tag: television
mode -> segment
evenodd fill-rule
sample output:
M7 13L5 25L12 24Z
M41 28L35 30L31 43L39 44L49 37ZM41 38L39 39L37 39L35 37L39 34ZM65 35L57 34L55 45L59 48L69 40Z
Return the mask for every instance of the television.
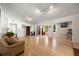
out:
M68 27L68 23L66 22L60 24L61 28L65 28Z

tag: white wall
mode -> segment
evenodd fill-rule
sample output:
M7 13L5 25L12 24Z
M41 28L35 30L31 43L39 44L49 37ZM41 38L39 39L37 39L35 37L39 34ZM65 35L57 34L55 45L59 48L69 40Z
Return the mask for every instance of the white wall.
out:
M0 11L0 26L1 24L1 9Z
M7 7L0 6L1 10L1 19L0 24L1 22L0 29L1 34L2 33L6 32L2 29L7 28L8 28L10 22L11 23L17 24L17 33L19 37L21 36L25 36L25 33L23 29L22 25L26 25L30 26L30 24L21 20L24 20L22 19L16 15L16 12L15 15L13 11L7 9ZM6 11L8 10L8 12ZM9 11L10 11L10 12L9 13Z
M8 24L8 18L6 13L1 9L1 17L0 24L1 22L0 27L0 36L1 38L2 34L6 32L5 28L7 28Z
M53 25L54 24L63 22L68 21L72 21L72 42L74 42L79 43L79 14L74 15L70 16L69 16L57 19L44 22L42 22L38 24L35 25Z
M9 18L8 21L8 28L10 23L13 24L17 24L17 34L20 38L20 36L25 36L26 32L24 32L23 24L25 26L29 26L31 25L27 23L16 19Z
M73 40L71 41L78 43L79 43L79 16L74 20L73 21L72 27L73 25L72 29L73 28L72 32L73 30L73 38L72 36Z
M1 9L0 11L0 25L1 23Z
M0 28L1 26L1 9L0 11ZM1 37L1 33L0 31L0 35ZM1 32L1 28L0 30Z

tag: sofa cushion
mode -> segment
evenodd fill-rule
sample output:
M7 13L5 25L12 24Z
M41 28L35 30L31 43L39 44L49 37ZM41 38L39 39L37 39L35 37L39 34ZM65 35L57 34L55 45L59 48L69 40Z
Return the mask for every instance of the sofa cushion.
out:
M17 38L11 37L7 37L7 36L3 39L9 44L7 45L11 45L17 42L16 39Z

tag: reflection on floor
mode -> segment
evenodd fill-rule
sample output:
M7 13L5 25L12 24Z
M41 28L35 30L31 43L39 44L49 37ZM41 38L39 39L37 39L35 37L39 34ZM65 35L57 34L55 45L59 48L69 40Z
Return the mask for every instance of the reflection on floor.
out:
M58 37L48 38L48 36L34 36L30 37L26 37L25 40L25 49L24 54L21 55L28 56L70 56L74 55L73 48L72 49L72 44L71 40L68 39L63 37Z

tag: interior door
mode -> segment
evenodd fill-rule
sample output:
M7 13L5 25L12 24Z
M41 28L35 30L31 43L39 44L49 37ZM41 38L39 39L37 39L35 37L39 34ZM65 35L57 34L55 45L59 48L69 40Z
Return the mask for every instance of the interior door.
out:
M30 26L26 26L26 36L30 36Z

